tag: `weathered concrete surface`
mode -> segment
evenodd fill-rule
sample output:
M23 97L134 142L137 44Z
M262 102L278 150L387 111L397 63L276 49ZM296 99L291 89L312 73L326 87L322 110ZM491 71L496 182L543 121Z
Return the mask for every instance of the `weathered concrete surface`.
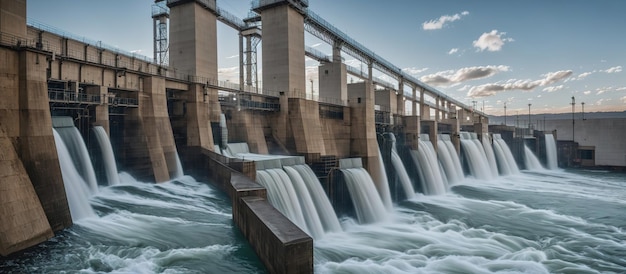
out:
M47 219L38 197L28 176L17 154L9 137L0 124L0 256L5 256L12 253L32 246L42 242L52 237L53 233Z
M296 153L301 154L315 154L326 155L320 122L319 113L319 102L296 98L289 98L289 114L293 137L294 138Z
M267 122L268 116L253 110L240 110L242 111L232 112L232 118L228 124L229 140L243 141L247 143L251 152L262 154L268 154L268 148L263 129L264 126Z
M195 1L175 1L183 4L178 4L170 7L170 18L169 35L170 39L169 56L169 63L172 68L176 68L177 72L188 75L204 77L206 79L217 80L217 23L215 14L207 10ZM208 3L215 5L215 0L207 0ZM198 79L198 83L202 83L202 79Z
M238 212L239 219L246 222L238 224L244 234L268 269L269 273L313 273L313 241L310 237L294 224L290 222L277 210L270 205L267 200L260 197L245 197L240 199L241 205Z
M404 129L405 139L406 145L410 147L411 150L416 150L418 149L420 130L420 116L407 116L403 118L404 124Z
M133 171L135 176L141 180L159 182L164 182L170 179L169 164L175 169L175 157L167 161L165 151L170 151L169 157L176 156L171 154L172 148L175 150L173 135L169 121L165 96L164 79L155 77L144 78L144 90L139 96L139 108L135 109L130 109L128 114L125 118L124 142L128 144L126 154L126 165ZM162 135L165 139L161 140Z
M26 37L26 0L14 0L10 1L2 0L0 3L0 32L20 37Z
M351 123L350 116L351 109L347 107L343 107L343 119L320 118L320 123L322 128L322 132L326 154L327 155L334 155L338 158L346 158L350 156L351 136L350 125Z
M198 147L211 150L214 148L213 134L209 125L209 104L204 95L205 90L203 86L199 84L190 85L190 88L187 92L187 99L186 103L187 109L186 115L187 119L187 146Z
M53 135L48 99L45 56L30 51L20 51L19 56L19 104L20 108L19 117L19 139L16 150L28 174L41 202L51 227L55 231L69 227L72 223L66 196ZM17 120L18 116L13 118Z

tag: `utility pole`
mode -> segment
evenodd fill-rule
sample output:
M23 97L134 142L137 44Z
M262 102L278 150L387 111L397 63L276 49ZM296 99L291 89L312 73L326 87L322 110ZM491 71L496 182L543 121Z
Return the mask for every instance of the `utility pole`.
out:
M582 107L582 119L583 121L586 120L584 116L585 112L584 111L584 107L585 103L583 102L581 103Z
M504 102L504 124L506 127L506 102Z
M574 143L575 139L574 136L575 130L575 98L573 95L571 98L572 100L572 104L571 102L572 108L572 140Z
M533 104L529 103L528 106L528 123L529 121L528 127L530 131L532 125L531 118L531 105Z

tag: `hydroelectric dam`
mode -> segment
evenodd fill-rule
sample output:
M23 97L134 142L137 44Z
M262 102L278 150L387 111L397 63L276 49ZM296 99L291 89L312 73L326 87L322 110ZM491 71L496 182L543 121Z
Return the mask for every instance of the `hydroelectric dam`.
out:
M608 173L569 172L558 168L568 166L574 145L557 146L558 132L489 125L487 115L417 80L308 9L308 0L254 0L250 15L241 20L212 0L157 0L153 7L154 59L143 57L27 21L25 0L2 0L0 8L0 273L48 272L299 273L326 272L359 273L525 272L538 273L578 271L618 273L626 271L623 198L626 193L625 176ZM240 83L218 80L217 24L225 24L239 33ZM305 57L319 61L319 94L306 92ZM332 46L330 55L305 45L305 31ZM344 64L343 53L368 65L365 71ZM258 75L256 58L258 45L262 44L262 75ZM373 76L375 70L397 80L397 85ZM348 75L362 80L348 84Z

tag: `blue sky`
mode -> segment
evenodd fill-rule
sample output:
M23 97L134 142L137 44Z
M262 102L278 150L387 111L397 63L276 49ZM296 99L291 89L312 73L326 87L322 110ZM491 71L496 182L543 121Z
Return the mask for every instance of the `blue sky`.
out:
M570 0L534 1L419 1L309 0L310 9L379 55L439 90L469 105L474 101L489 114L502 115L506 101L508 114L527 113L530 102L534 113L571 112L571 97L576 96L577 110L585 101L585 111L626 111L626 37L623 33L626 29L626 1L592 1ZM146 0L28 0L27 15L30 19L126 50L152 57L152 30L151 7L154 1ZM218 47L220 78L238 81L238 44L237 33L220 23L218 27ZM218 5L241 18L246 16L250 7L249 0L217 0ZM305 40L307 44L330 55L330 46L307 34ZM308 78L314 79L313 92L317 89L316 76L317 61L307 60ZM344 54L345 62L356 67L361 65L351 57ZM375 74L379 77L394 81L379 73Z

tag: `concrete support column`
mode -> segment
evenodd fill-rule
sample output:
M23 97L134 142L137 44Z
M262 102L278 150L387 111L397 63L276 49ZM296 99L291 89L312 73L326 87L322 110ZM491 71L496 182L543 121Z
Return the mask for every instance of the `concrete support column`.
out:
M234 114L228 128L229 136L240 140L244 140L248 145L251 152L262 154L268 154L268 148L262 128L263 123L262 121L265 117L259 115L251 110L242 110L235 113Z
M333 50L332 61L335 63L342 63L341 52L342 43L339 41L334 41L333 46Z
M400 79L398 86L398 90L396 102L397 104L397 114L401 116L405 116L405 105L404 88L404 84L403 79Z
M374 117L375 113L374 106L374 94L373 85L368 81L360 83L348 84L349 104L351 111L351 119L350 148L352 157L361 157L363 160L363 166L370 174L372 178L380 178L379 174L378 147L376 136L376 130ZM378 189L380 182L375 182Z
M133 175L139 179L145 181L164 182L170 180L170 170L175 170L176 166L176 152L171 125L169 120L165 90L165 79L157 77L144 77L143 91L139 95L139 107L135 109L130 109L128 114L125 118L124 142L129 145L125 148L127 157L125 165L135 172Z
M291 135L291 131L288 118L289 98L296 98L305 96L305 58L304 35L304 16L285 2L277 5L266 6L256 11L261 14L263 29L262 44L262 60L263 68L272 68L263 70L263 86L265 90L280 92L280 111L272 124L272 132L277 142L286 146Z
M170 67L176 68L178 73L200 77L195 79L198 83L206 83L206 79L217 82L217 23L215 14L208 10L197 1L174 1L170 6L170 28L169 59ZM205 0L209 6L215 7L215 0Z
M426 121L422 120L421 122L421 126L424 127L428 128L428 135L431 142L436 152L437 148L437 139L438 129L438 125L437 121L429 120L431 121Z
M187 126L186 131L187 140L186 142L188 147L200 147L210 150L214 149L213 135L210 126L208 93L217 93L217 91L210 89L204 85L200 84L191 84L187 93L186 110L186 122Z
M347 80L346 65L340 62L333 62L331 63L325 63L320 65L318 69L319 85L319 94L320 98L325 98L335 100L339 103L345 103L347 100Z
M440 97L438 96L436 97L435 108L435 119L436 121L440 121L440 111L441 113L440 106Z
M38 195L51 227L55 231L69 227L72 223L59 164L58 156L53 135L48 98L46 72L47 64L45 55L22 50L19 54L19 138L17 142L17 151L22 162ZM18 116L13 118L17 120Z
M97 91L100 96L101 100L101 104L95 107L95 119L94 126L102 126L108 135L110 136L109 110L108 99L108 87L98 86Z
M430 111L430 106L423 104L422 106L421 104L421 109L422 115L420 116L422 121L427 120L431 120Z
M422 118L422 120L427 119L426 116L430 117L430 113L429 109L426 109L425 100L424 95L425 97L425 90L424 88L420 88L420 115Z
M404 123L405 140L407 145L409 146L411 150L417 150L419 141L420 129L420 116L408 116L403 119Z
M0 159L0 179L3 181L0 184L0 210L0 236L0 256L6 256L14 252L33 246L46 240L54 236L43 209L32 183L12 143L11 139L0 125L0 150L4 154Z
M296 153L307 155L307 160L312 159L309 157L317 158L321 155L326 155L325 151L324 140L322 134L322 130L319 117L319 102L296 98L290 98L289 101L290 122L293 133L293 137L295 145Z
M416 102L417 94L417 87L413 87L412 90L412 116L418 116L417 109L417 100Z

